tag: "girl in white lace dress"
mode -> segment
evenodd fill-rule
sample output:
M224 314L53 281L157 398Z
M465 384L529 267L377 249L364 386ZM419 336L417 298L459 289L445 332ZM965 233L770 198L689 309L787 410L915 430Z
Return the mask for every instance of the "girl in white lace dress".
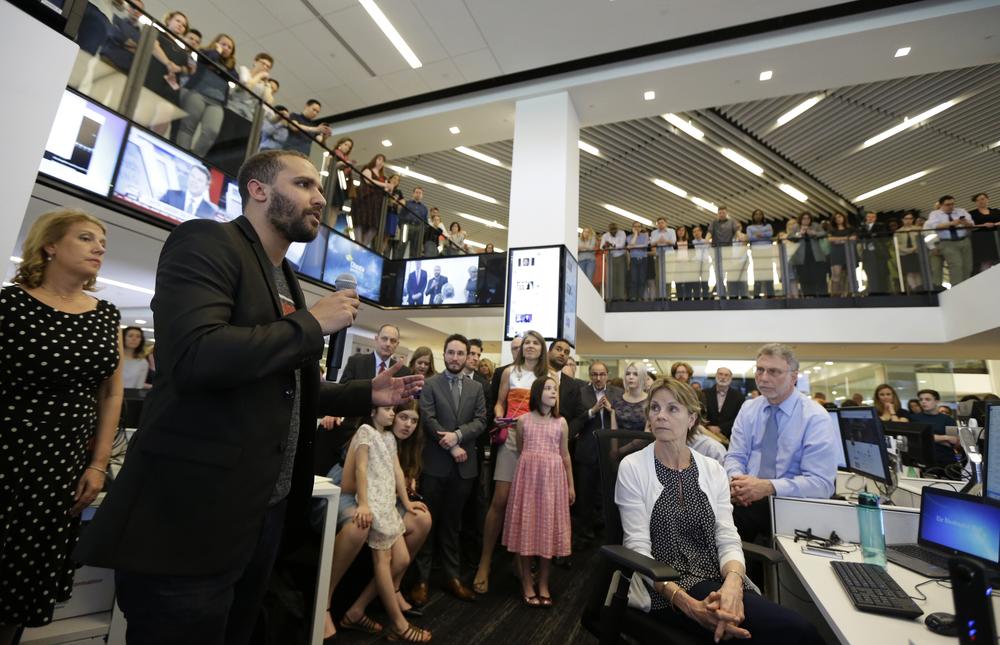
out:
M410 642L427 642L431 640L431 632L410 625L402 613L396 600L393 573L408 566L410 559L403 537L405 526L396 508L397 497L408 513L416 513L407 493L405 481L398 458L396 441L392 428L395 413L393 407L377 407L372 410L370 423L361 425L353 437L351 450L356 452L355 475L357 486L357 506L355 520L365 528L370 526L368 544L372 550L375 586L390 618L389 640L402 640Z

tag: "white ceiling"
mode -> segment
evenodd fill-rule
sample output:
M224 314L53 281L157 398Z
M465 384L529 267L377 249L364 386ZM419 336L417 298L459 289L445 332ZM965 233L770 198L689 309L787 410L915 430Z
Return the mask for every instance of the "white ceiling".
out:
M276 4L258 0L148 0L146 10L156 17L173 10L182 10L207 40L222 31L234 37L239 61L246 63L259 51L267 51L275 57L274 77L282 83L278 99L295 110L312 96L323 102L323 114L340 113L445 88L631 47L837 4L840 0L758 0L754 2L659 0L577 0L558 2L551 0L378 0L378 4L424 65L412 70L356 0L285 0ZM310 10L310 4L375 74L374 78Z

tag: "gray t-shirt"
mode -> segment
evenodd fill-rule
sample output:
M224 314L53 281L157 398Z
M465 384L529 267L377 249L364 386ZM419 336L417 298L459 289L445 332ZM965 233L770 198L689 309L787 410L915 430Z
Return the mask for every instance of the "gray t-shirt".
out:
M284 453L280 472L273 492L269 501L269 505L277 504L287 496L290 490L300 426L301 386L301 371L297 368L294 373L294 387L295 391L288 432L286 448ZM284 310L288 307L295 307L292 293L283 273L281 266L273 268L273 274Z
M725 220L715 220L711 223L710 230L710 234L714 245L727 245L732 243L739 229L739 224L729 217Z

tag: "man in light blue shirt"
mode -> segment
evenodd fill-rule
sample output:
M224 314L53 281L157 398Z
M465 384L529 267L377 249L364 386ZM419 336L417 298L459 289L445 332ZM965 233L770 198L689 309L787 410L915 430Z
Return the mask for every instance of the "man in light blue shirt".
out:
M795 389L798 372L798 361L790 347L776 343L763 346L756 356L756 385L762 395L745 403L736 417L724 466L731 478L731 492L734 504L734 521L743 540L752 541L759 535L771 536L770 508L768 497L772 495L827 499L833 494L837 467L836 444L838 433L825 408Z

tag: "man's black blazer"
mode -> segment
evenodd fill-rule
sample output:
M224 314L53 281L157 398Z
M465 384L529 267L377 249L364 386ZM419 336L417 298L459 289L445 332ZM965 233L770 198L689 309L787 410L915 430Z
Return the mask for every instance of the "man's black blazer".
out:
M157 325L157 378L145 401L141 427L132 439L123 468L91 523L84 530L74 556L79 562L144 574L211 575L245 565L257 541L286 449L298 370L300 374L300 423L286 525L305 526L313 481L312 451L316 418L321 415L366 415L371 409L371 382L345 384L321 383L318 362L323 350L323 336L317 320L306 310L302 293L286 259L281 266L298 310L284 316L271 266L252 224L242 216L229 224L195 220L178 225L164 244L159 261L152 307Z
M704 395L702 402L706 409L706 416L709 424L719 427L723 435L729 438L735 420L745 400L745 396L740 391L733 387L728 388L721 411L718 406L717 387L713 386L703 391Z
M424 291L427 285L428 278L426 270L421 269L418 276L417 271L413 271L408 274L405 288L408 304L423 304L424 298Z
M342 383L352 380L359 379L364 379L369 380L375 377L376 361L376 355L373 351L369 353L355 353L349 357L339 380ZM404 365L396 375L398 377L406 376L410 374L408 367ZM399 362L396 358L390 358L387 368L392 366Z

